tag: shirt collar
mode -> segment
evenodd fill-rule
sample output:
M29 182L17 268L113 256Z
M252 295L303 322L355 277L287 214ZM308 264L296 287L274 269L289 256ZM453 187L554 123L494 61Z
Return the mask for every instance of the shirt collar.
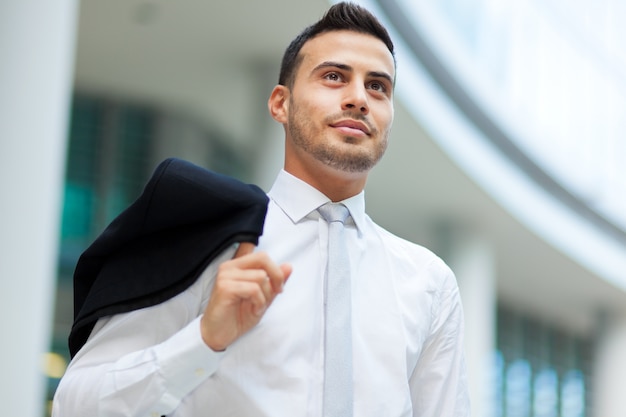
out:
M283 169L279 173L277 178L268 195L294 223L299 222L324 204L331 201L328 197L307 183L292 175ZM345 200L341 201L348 209L353 220L360 232L365 225L365 213L364 190L358 194Z

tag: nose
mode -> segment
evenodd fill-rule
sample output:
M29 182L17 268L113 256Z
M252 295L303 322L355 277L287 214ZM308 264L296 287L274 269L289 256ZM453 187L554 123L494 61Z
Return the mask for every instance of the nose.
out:
M343 99L342 106L342 110L353 110L357 109L361 113L365 115L369 113L369 106L368 101L367 92L365 88L362 84L359 85L355 84L348 86L345 90L345 95Z

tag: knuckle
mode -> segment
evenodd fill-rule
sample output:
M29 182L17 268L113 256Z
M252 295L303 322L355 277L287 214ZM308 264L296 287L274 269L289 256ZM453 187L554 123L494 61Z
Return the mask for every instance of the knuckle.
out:
M218 276L223 274L230 269L231 269L230 261L227 261L222 263L218 266L217 271Z
M227 289L228 284L222 279L216 279L215 283L214 284L214 290L212 291L222 292Z
M256 253L260 262L265 263L269 262L270 260L268 253L264 251L260 251Z
M258 287L255 292L258 299L262 304L264 304L266 300L265 294L263 291L260 287Z

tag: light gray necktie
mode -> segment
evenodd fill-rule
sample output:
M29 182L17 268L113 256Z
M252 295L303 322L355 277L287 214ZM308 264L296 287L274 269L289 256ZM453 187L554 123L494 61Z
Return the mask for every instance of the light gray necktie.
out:
M352 352L351 309L351 295L350 272L348 249L344 234L344 222L349 216L349 211L343 204L335 203L327 203L318 209L323 218L329 223L328 262L326 271L325 316L325 357L323 411L323 417L351 417L353 413L353 375Z

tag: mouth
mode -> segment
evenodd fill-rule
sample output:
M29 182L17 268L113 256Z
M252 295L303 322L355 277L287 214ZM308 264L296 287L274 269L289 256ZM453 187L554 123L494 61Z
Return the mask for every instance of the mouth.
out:
M352 119L346 119L330 124L331 127L337 129L347 135L352 136L371 136L371 130L368 125L360 121Z

